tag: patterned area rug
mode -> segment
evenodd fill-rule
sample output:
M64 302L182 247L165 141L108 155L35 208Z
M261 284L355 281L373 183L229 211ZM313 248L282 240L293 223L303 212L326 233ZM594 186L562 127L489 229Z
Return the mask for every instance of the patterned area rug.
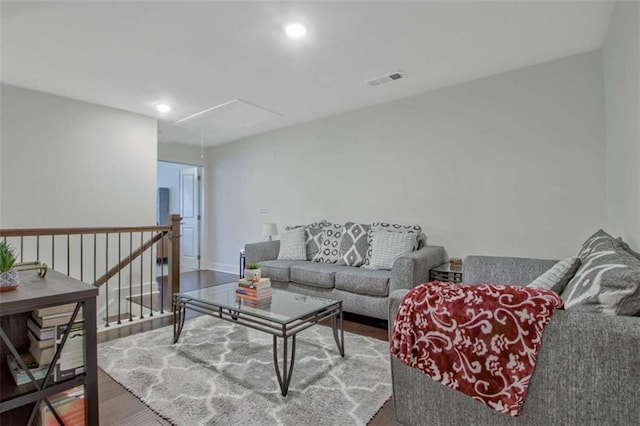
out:
M98 346L98 363L101 368L161 416L177 425L365 425L391 396L389 350L386 342L345 332L345 359L340 356L330 327L314 326L298 334L296 344L296 358L288 396L282 397L275 373L272 350L272 336L207 316L202 316L186 322L179 343L173 346L171 326L103 343Z

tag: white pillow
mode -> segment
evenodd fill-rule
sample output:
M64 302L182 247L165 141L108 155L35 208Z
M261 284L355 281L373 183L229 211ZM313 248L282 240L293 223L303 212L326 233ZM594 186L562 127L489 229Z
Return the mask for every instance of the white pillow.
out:
M574 275L581 264L580 258L574 256L560 261L533 281L527 287L543 288L554 291L555 293L560 294Z
M369 263L366 267L370 269L384 269L388 270L392 269L393 264L397 258L406 253L413 251L416 239L416 234L401 232L397 232L377 229L372 231L371 252L371 257Z
M278 260L306 260L305 231L304 227L300 227L284 231L283 235L281 236Z

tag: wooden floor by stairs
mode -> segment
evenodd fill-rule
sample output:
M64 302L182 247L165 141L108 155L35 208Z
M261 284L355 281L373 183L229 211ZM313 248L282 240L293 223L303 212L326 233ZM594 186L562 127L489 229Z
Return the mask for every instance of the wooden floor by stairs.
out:
M136 426L169 425L170 423L163 419L100 369L98 370L99 394L100 424L104 426ZM237 275L211 271L195 271L181 274L181 292L226 283L237 280ZM102 342L171 325L173 319L171 315L144 322L139 322L126 326L100 333L97 341ZM344 323L345 330L353 333L388 341L387 330L384 324L361 317L346 315ZM388 426L399 425L395 421L392 400L386 403L368 425L373 426ZM190 312L186 318L194 318L197 314ZM159 284L166 286L166 282L160 280ZM162 302L168 303L168 298Z

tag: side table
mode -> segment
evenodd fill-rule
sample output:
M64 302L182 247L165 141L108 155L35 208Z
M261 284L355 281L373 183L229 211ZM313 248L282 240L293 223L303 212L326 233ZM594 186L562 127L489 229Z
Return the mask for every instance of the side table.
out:
M462 268L455 268L451 267L449 263L444 263L430 270L430 281L438 281L458 283L462 283L463 275Z

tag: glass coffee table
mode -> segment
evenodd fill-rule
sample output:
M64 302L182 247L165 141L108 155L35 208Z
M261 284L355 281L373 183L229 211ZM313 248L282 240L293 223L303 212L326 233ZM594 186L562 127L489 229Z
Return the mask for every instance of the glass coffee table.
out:
M341 356L344 357L344 335L342 301L304 295L283 290L272 289L272 297L257 303L236 299L237 282L231 283L173 294L173 303L174 321L173 328L173 342L177 343L183 328L187 309L193 311L212 316L273 335L273 357L277 379L283 396L287 395L295 359L296 336L299 332L317 324L322 320L330 318L335 341ZM283 339L282 362L282 370L280 369L278 357L278 338ZM289 355L289 341L291 337L291 350Z

